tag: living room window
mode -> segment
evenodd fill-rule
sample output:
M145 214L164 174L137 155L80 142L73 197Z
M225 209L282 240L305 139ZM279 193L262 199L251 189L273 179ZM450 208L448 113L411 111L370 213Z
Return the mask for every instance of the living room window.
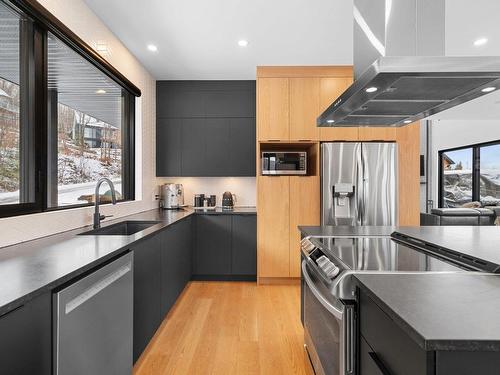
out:
M440 207L460 207L472 202L479 202L481 206L495 206L500 204L500 141L496 141L447 150L443 150L439 152L440 167L440 180L439 184L440 194Z
M0 0L0 217L4 217L93 204L95 184L100 177L108 177L114 182L119 200L134 200L135 167L134 142L135 96L140 96L140 91L93 50L36 2ZM102 203L108 202L104 190L100 198Z

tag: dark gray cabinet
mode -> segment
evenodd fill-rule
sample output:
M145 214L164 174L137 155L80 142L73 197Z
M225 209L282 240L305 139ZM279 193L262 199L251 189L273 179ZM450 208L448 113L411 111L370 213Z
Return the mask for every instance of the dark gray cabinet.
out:
M51 297L51 293L46 293L28 302L24 305L5 314L0 317L0 359L1 373L7 375L29 375L33 374L48 375L52 374L51 364L52 362L52 343L51 338L52 332Z
M440 375L497 374L500 367L500 354L496 351L456 351L452 350L446 351L438 351L426 350L420 346L405 332L366 294L358 288L359 310L359 373L365 375L385 375L389 374L422 375Z
M182 119L162 119L157 119L157 132L156 137L158 141L156 149L157 157L157 171L169 171L171 176L180 176L182 165L181 150L183 150L183 146L181 143ZM188 144L189 147L192 144Z
M228 275L231 273L231 215L200 215L196 217L196 242L194 256L194 266L193 270L195 275L205 276Z
M161 234L161 314L163 318L166 315L174 304L180 294L191 278L192 231L192 218L188 217L166 228Z
M256 215L207 215L196 215L195 236L195 243L193 251L193 279L202 280L254 280L256 275Z
M156 142L157 176L256 176L255 160L255 127L255 81L157 81L157 131Z
M235 275L256 275L257 270L256 243L256 216L244 215L232 215L232 221L231 244L232 249L231 254L231 273Z
M161 237L157 234L138 243L133 247L134 253L134 338L133 352L134 363L138 358L154 334L160 323L162 318L160 310L161 296Z

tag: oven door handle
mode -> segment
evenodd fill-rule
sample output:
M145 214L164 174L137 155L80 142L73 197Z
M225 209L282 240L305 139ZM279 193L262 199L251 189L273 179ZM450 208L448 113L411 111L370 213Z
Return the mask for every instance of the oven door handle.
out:
M307 285L311 291L317 299L336 319L341 320L343 319L343 311L339 310L328 301L318 289L312 280L308 273L306 260L302 261L302 273Z

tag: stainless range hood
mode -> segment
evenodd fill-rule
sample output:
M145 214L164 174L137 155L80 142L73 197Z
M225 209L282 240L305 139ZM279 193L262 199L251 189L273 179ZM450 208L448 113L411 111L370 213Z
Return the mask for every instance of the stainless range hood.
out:
M500 57L458 57L444 56L445 0L354 0L354 64L355 82L318 117L316 125L327 127L372 126L403 126L487 94L500 88Z

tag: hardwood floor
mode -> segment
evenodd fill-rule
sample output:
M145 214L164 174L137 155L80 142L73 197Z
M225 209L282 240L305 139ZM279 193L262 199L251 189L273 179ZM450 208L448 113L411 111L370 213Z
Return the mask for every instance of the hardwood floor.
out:
M134 375L180 374L311 374L304 356L303 341L303 330L300 320L300 287L296 285L262 285L258 287L256 283L230 282L191 282L186 288L174 307L161 326L134 368Z

